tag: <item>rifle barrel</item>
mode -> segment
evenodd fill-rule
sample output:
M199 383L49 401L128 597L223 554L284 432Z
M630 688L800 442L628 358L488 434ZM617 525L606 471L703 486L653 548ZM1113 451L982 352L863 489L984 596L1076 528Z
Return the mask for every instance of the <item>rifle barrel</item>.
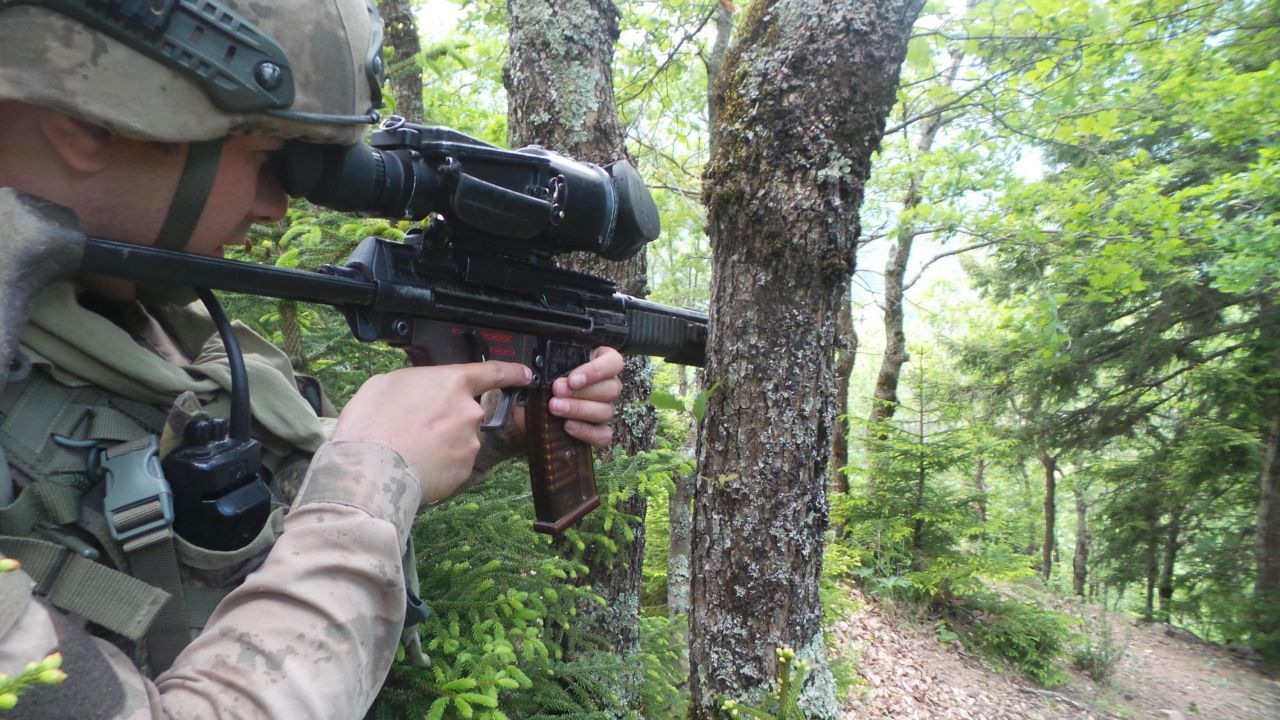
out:
M150 284L180 287L198 287L330 305L366 307L373 305L377 287L375 283L314 272L281 268L165 250L91 237L87 241L81 268L86 273L102 274Z

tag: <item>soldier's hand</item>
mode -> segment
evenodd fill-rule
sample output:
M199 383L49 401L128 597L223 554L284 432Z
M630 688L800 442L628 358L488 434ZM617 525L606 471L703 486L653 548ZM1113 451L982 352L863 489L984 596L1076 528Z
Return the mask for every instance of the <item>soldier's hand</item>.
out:
M358 441L382 444L397 452L423 482L422 506L447 498L469 477L480 445L479 429L484 412L475 398L492 389L527 386L533 377L530 368L514 363L492 361L483 363L406 368L369 378L341 412L332 440L337 441Z
M565 430L570 436L597 447L607 447L612 439L612 429L609 424L614 415L614 404L621 394L622 385L618 377L624 366L624 358L613 348L601 347L595 349L589 362L572 371L566 376L555 380L552 387L553 397L549 404L551 414L566 419Z

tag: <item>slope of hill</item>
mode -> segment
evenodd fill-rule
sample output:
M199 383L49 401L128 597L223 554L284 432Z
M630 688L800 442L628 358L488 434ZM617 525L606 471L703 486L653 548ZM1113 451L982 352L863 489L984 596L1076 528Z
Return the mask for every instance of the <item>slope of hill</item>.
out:
M1197 718L1228 720L1277 720L1280 716L1280 679L1229 651L1178 632L1166 633L1164 624L1136 622L1110 613L1114 641L1123 652L1108 683L1095 683L1075 672L1064 686L1049 691L1013 674L999 671L959 642L941 643L932 632L859 596L861 609L834 626L839 648L857 664L862 683L844 704L843 718L886 718L1014 720L1081 720L1099 718L1182 720Z

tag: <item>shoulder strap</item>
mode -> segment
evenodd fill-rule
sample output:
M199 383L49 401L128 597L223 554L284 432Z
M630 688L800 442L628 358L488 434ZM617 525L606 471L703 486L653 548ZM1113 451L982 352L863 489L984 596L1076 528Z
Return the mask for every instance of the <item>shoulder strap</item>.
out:
M22 561L22 568L36 583L35 592L44 596L55 606L77 615L136 642L145 636L156 615L169 598L168 593L70 550L62 544L37 539L0 536L0 553ZM10 574L0 575L0 579L7 578Z

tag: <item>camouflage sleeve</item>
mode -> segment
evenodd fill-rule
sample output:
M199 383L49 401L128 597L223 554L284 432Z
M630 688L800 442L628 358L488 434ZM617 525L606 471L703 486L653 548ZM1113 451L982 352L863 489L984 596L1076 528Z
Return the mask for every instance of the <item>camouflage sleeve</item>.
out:
M219 605L204 631L183 651L172 668L157 679L158 700L157 715L178 718L234 717L255 718L360 718L370 706L393 660L405 613L405 591L400 559L421 496L420 481L394 451L371 443L329 443L318 451L296 503L284 522L285 530L263 564Z

